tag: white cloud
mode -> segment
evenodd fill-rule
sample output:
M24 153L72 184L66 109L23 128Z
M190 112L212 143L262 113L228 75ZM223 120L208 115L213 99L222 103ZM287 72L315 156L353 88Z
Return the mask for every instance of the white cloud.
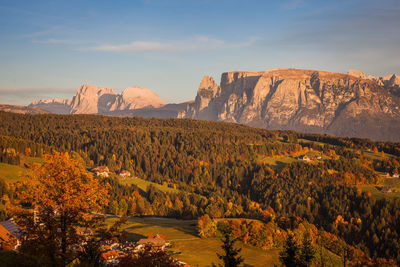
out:
M175 41L165 41L161 42L157 41L135 41L131 43L127 44L123 44L111 45L109 44L91 47L90 46L89 50L101 51L118 52L175 52L198 51L217 50L229 48L244 47L250 46L254 43L256 39L251 39L247 41L243 42L229 43L225 41L219 39L211 38L207 36L197 36L197 37L185 40Z

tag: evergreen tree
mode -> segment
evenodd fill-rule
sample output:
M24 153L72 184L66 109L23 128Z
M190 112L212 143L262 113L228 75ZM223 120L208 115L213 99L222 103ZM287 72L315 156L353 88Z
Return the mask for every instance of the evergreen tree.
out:
M240 265L244 260L241 256L237 255L241 252L241 248L234 248L234 245L237 240L238 239L233 238L230 232L226 231L224 234L224 238L222 240L223 244L222 247L225 253L224 255L217 254L219 259L223 260L224 264L220 266L231 267L235 267Z
M305 233L303 237L301 250L300 253L300 260L299 265L302 266L306 267L311 265L312 261L315 257L315 251L311 243L310 233Z
M292 267L298 266L299 258L299 248L293 233L289 233L286 242L284 246L284 250L280 253L280 260L284 266Z

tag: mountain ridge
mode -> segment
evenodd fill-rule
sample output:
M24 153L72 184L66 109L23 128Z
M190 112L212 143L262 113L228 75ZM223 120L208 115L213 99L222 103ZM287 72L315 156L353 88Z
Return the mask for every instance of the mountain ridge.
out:
M196 100L184 117L199 119L233 122L269 129L285 129L308 132L325 133L342 136L352 136L399 141L399 134L392 133L400 130L400 98L391 92L392 87L385 86L372 79L364 79L352 75L322 71L291 69L276 69L259 72L249 72L237 71L222 73L217 96L210 97L200 93L209 90L200 86ZM195 108L205 102L209 104L201 110ZM369 123L363 127L363 120ZM386 81L381 76L381 80Z
M71 100L59 100L51 102L34 102L29 106L48 110L45 106L74 106L77 102L76 109L68 114L83 113L95 113L114 116L133 116L167 118L186 118L240 123L255 127L270 129L281 129L343 136L368 138L380 140L400 141L400 78L395 74L383 77L367 76L362 71L351 70L346 74L315 70L308 70L285 68L257 72L235 71L222 73L219 85L211 76L204 76L200 84L194 101L176 104L164 104L158 96L149 90L143 93L138 90L129 97L123 97L125 90L120 96L113 91L101 90L97 86L97 103L102 103L96 108L86 104L79 108L79 98L82 94L77 93ZM146 95L143 99L159 99L159 101L143 102L139 101L142 94ZM138 100L141 104L135 105Z
M120 94L116 93L112 88L103 88L88 84L84 84L78 88L76 93L71 99L54 99L38 100L31 103L28 107L43 109L53 113L62 114L104 114L111 111L115 111L126 110L149 107L159 108L165 105L164 103L158 95L148 89L137 86L127 88Z

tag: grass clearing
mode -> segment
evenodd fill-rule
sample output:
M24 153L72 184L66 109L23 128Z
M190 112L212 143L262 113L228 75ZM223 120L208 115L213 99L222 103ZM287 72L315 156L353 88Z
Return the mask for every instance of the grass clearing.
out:
M128 239L135 241L145 237L159 233L165 236L172 246L171 251L182 253L173 257L183 261L193 266L211 266L212 263L218 264L220 261L215 253L222 253L221 247L222 243L219 239L202 239L197 236L196 226L197 220L179 220L167 218L151 217L146 217L142 218L136 217L130 217L127 224L122 227L128 232ZM279 249L275 249L266 251L238 242L237 245L243 248L241 254L245 260L245 266L272 266L279 263ZM117 218L108 218L106 221L107 224L111 224L117 220Z
M373 160L377 160L388 159L395 158L395 156L387 153L383 153L383 154L379 152L377 153L372 152L374 151L364 150L363 149L363 153L365 157Z
M44 159L42 158L32 157L28 157L24 156L22 157L21 158L21 162L23 161L29 164L33 164L36 163L40 164L44 163Z
M15 165L12 165L4 163L0 163L0 178L4 180L8 183L12 183L22 181L23 179L23 175L29 170L26 168Z
M383 184L381 185L368 185L358 186L365 192L370 192L372 196L373 197L378 199L381 198L385 197L390 198L396 198L400 197L400 178L385 178ZM385 186L389 186L393 189L391 193L383 193L381 190L382 186L383 188Z
M178 193L179 191L180 190L169 187L165 185L161 185L156 183L145 180L137 177L131 176L132 177L124 178L119 178L119 181L120 183L125 185L129 185L133 184L137 186L142 190L145 192L146 192L149 185L153 185L154 186L158 189L163 192L167 192Z
M263 157L261 155L259 161L262 163L268 164L277 169L280 169L286 166L286 165L296 161L296 159L287 156L271 157Z

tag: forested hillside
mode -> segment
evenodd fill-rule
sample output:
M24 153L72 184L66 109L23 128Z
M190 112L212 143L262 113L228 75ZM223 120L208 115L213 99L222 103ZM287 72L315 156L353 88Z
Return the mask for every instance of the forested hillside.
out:
M130 170L135 176L175 189L162 191L151 185L145 192L133 184L121 182L121 178L114 175L101 180L111 185L109 206L104 207L106 212L124 215L155 215L191 219L207 214L212 218L232 217L258 219L264 222L299 219L315 225L319 230L323 230L342 238L349 244L361 249L371 258L390 258L400 260L400 197L374 197L370 192L362 192L362 186L385 185L385 175L392 176L400 172L400 143L378 142L362 139L339 138L286 131L270 131L233 124L191 120L167 119L118 118L92 115L24 115L0 112L0 145L2 162L18 165L18 155L25 153L35 157L52 150L75 152L84 160L88 169L104 164L116 174L123 170ZM9 195L11 199L18 190L18 185L11 187L2 185L0 180L0 196ZM15 161L9 160L15 153ZM296 227L291 222L287 227Z

